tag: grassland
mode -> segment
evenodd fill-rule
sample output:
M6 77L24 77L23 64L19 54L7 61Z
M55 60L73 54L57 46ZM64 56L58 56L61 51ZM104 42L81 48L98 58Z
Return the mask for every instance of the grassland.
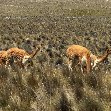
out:
M95 55L102 55L107 47L111 48L111 14L110 9L111 3L100 0L96 0L90 1L89 0L71 1L65 0L67 1L43 1L15 0L1 0L0 3L0 48L5 49L16 46L24 49L23 44L26 38L30 38L37 45L42 44L42 51L37 54L33 61L35 66L29 68L27 71L18 68L14 71L6 69L2 67L0 70L0 111L111 111L111 60L109 56L107 61L100 65L100 67L89 75L84 75L80 73L79 67L71 73L67 67L65 53L66 49L69 44L79 44L84 46L91 50Z

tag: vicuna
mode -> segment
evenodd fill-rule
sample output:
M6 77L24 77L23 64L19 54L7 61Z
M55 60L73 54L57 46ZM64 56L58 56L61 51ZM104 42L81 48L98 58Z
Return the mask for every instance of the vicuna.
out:
M34 50L32 54L27 53L25 50L18 48L14 47L16 48L11 48L7 50L7 57L10 64L12 64L13 63L18 65L22 68L24 68L25 65L31 60L32 60L32 59L37 53L40 49L40 47L38 47L35 51Z
M91 56L90 58L91 53L90 50L89 50L86 48L82 46L78 45L71 45L67 48L66 53L66 54L68 58L68 66L71 71L72 69L73 58L74 59L78 58L76 59L78 59L81 66L81 69L83 73L84 71L84 64L85 62L86 66L87 73L91 72Z

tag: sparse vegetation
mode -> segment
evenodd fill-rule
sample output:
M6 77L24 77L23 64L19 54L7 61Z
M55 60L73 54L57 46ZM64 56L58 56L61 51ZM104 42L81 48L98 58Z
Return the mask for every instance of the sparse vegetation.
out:
M52 1L54 0L44 1L40 2L40 1L19 0L12 1L14 0L2 0L0 3L0 14L1 12L0 21L0 48L5 50L11 47L15 47L24 48L23 45L26 38L34 41L36 46L40 44L42 45L42 51L40 52L34 57L33 62L34 66L27 69L27 71L20 69L16 67L14 71L11 69L7 69L3 67L0 68L0 111L111 111L111 65L110 54L108 58L109 61L106 61L102 64L94 71L89 75L83 75L78 67L71 72L68 69L66 62L66 58L65 54L67 46L71 44L77 44L82 45L86 47L91 50L93 54L99 55L103 54L107 47L111 48L111 21L110 17L111 15L110 10L111 2L106 2L102 0L94 0L89 2L89 0L80 0L80 2L76 0L64 1ZM34 48L33 46L30 47Z

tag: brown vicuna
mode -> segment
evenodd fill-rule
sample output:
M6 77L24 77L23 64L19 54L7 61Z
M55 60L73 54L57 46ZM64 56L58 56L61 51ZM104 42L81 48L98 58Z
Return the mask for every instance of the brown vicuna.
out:
M68 66L71 71L72 69L73 58L74 59L78 59L79 61L80 66L81 64L81 69L83 73L84 71L84 63L85 63L87 71L87 73L90 73L91 71L91 56L90 58L91 53L90 50L89 50L86 48L82 46L78 45L71 45L67 48L66 53L66 54L68 58Z
M20 66L21 68L25 68L24 67L28 62L32 60L32 59L37 53L40 49L40 47L39 47L34 51L30 54L25 51L25 50L18 48L14 47L16 48L11 48L7 50L7 57L10 64L11 65L12 64L16 64Z

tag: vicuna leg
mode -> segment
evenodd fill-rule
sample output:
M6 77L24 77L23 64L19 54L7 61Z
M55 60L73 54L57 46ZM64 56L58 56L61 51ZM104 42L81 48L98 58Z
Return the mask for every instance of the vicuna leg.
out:
M68 58L68 67L71 72L72 70L72 59Z
M90 55L87 55L86 66L87 64L87 73L90 73L91 71L91 60Z

